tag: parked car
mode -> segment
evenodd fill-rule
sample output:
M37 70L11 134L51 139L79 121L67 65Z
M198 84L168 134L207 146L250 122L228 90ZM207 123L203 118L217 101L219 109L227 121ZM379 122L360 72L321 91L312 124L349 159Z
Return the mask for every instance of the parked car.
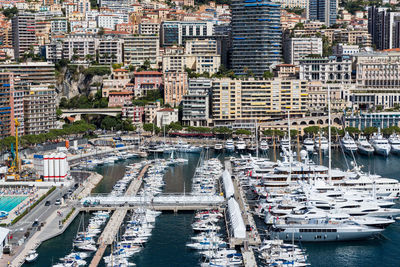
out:
M57 205L61 205L61 199L57 199L54 204Z
M51 204L51 202L50 201L46 201L45 204L45 206L50 206Z

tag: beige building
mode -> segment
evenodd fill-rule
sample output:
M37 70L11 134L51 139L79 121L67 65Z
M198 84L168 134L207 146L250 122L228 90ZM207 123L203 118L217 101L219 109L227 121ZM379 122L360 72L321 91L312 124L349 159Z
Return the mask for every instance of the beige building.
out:
M259 80L252 78L244 80L224 78L215 80L212 82L212 116L214 121L224 121L257 119L259 121L264 121L273 118L281 117L287 111L291 111L292 116L303 116L307 110L307 101L308 97L307 90L307 82L302 80L285 80L277 78L270 80L261 79Z
M29 91L24 97L24 113L25 133L26 135L33 134L47 133L51 129L55 128L56 116L56 94L55 89L50 88L46 87L32 87Z
M182 100L183 96L187 93L188 83L188 76L186 72L178 72L172 71L174 72L165 72L164 75L164 102L165 104L169 104L172 106L178 106Z
M146 36L142 35L138 36L132 35L128 35L124 37L124 62L126 65L141 66L146 60L150 61L151 67L155 68L158 66L159 48L159 36Z
M160 102L157 101L157 102L146 104L148 105L145 105L144 109L145 123L154 123L155 121L157 112L160 108L161 107Z
M327 110L328 104L328 89L329 87L331 97L330 102L332 112L341 112L347 107L351 107L351 103L349 100L349 96L350 92L354 89L355 85L353 84L324 83L320 81L315 81L308 83L307 87L308 97L308 110L312 113L322 113Z

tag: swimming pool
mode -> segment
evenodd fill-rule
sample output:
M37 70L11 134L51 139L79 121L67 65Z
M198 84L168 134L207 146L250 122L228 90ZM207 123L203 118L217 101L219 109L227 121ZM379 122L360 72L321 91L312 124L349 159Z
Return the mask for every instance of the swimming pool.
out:
M9 212L15 208L17 206L28 197L22 196L1 196L0 199L0 211L4 211Z

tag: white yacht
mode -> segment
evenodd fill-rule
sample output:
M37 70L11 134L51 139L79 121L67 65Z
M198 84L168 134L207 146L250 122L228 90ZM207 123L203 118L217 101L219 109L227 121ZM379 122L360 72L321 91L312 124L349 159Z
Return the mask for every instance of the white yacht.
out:
M383 231L383 229L361 225L351 221L337 222L333 222L325 217L323 218L312 218L310 219L306 218L300 222L287 223L283 220L276 220L274 227L276 230L276 235L284 241L299 240L303 242L316 242L339 241L344 241L365 239L378 234Z
M328 149L328 141L326 137L322 136L321 138L319 137L316 138L314 143L315 147L315 148L318 152L320 148L322 150L322 152L326 152Z
M235 149L234 143L232 139L228 139L225 143L225 150L228 152L233 152Z
M346 132L344 137L341 140L341 144L344 151L345 152L351 154L356 152L358 148L357 145L352 137Z
M218 143L214 145L214 150L217 151L221 151L223 149L223 145L219 143Z
M290 145L290 141L288 137L286 136L284 137L280 140L280 146L282 150L287 150L288 152Z
M400 154L400 137L396 134L392 134L389 138L389 142L391 146L391 152L394 154Z
M239 151L244 151L246 148L246 144L244 140L238 140L236 143L236 149Z
M306 151L308 152L312 152L314 149L314 143L313 139L309 138L307 138L303 141L303 145Z
M366 137L362 135L360 135L356 143L358 148L358 152L365 155L369 155L373 154L374 150L373 146L369 143Z
M371 139L371 143L374 148L376 153L380 155L387 156L388 156L391 150L391 147L387 139L383 137L383 136L379 131L376 135L375 133Z
M261 152L266 152L269 148L267 141L263 140L260 142L259 149Z

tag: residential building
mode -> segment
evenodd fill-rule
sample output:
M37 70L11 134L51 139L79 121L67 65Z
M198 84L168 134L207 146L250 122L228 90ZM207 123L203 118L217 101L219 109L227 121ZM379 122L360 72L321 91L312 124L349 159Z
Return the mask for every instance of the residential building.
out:
M142 35L138 36L132 35L126 35L124 38L124 63L127 65L139 66L143 65L146 60L150 61L151 66L155 69L158 65L159 49L159 36L148 36Z
M133 97L133 92L129 91L120 91L118 92L109 92L108 99L108 107L123 107L125 102L128 101L132 101Z
M14 99L13 101L14 93L14 77L13 73L0 72L0 138L4 138L9 136L13 134L15 129L14 116Z
M319 81L312 81L307 84L308 102L308 111L312 113L316 113L315 115L321 114L325 113L328 107L328 88L330 91L330 103L332 112L341 112L347 108L347 107L351 107L351 103L349 100L349 95L351 90L355 87L354 84L346 84L338 83L340 84L332 83L326 83Z
M170 71L172 72L165 72L164 75L164 102L165 104L169 104L172 106L177 106L181 103L183 95L187 94L188 82L188 76L186 72L174 72Z
M124 19L118 14L99 14L97 17L97 27L100 28L115 30L117 24L121 24L128 21L124 21Z
M122 63L123 61L123 48L124 40L110 37L109 37L104 38L99 40L98 53L99 63L102 64L107 64Z
M62 41L55 40L57 41L53 41L45 46L45 54L46 60L51 62L55 63L63 58L63 45Z
M160 90L160 92L163 88L163 73L156 71L143 71L139 72L134 72L134 83L133 92L135 97L139 97L146 96L148 91L156 90Z
M368 8L368 32L371 34L373 43L378 50L390 49L395 48L400 48L400 12L396 12L392 11L387 7L377 7L373 6Z
M355 54L360 52L360 46L358 45L352 45L341 43L339 43L332 47L333 55L338 56L343 56L348 55L346 56L351 56Z
M212 116L214 124L229 123L240 120L245 121L253 120L264 121L276 118L282 118L287 110L294 116L302 116L306 114L308 97L307 90L307 81L303 80L289 80L277 78L271 80L250 78L245 80L224 78L218 79L212 81Z
M283 47L283 54L285 63L290 64L299 65L299 60L305 57L313 55L322 56L323 50L323 45L322 38L314 37L308 37L300 38L290 37L285 39Z
M160 32L160 25L159 23L147 22L141 22L139 25L139 34L142 35L148 35L159 36Z
M208 21L163 21L161 25L161 45L165 47L169 46L178 45L184 45L187 39L196 38L208 38L212 36L213 32L213 23Z
M195 79L189 79L188 85L188 89L187 93L183 96L182 105L182 121L184 125L193 126L208 126L210 122L210 97L211 83L211 79L203 78L199 78Z
M231 66L236 74L244 74L246 71L251 72L257 76L261 76L272 64L279 63L281 59L282 32L280 26L280 4L266 0L262 0L256 3L247 3L241 0L232 0L231 4L232 14L231 26L232 28L232 43Z
M139 125L143 123L144 121L144 108L143 106L139 106L133 105L132 101L126 101L122 107L122 118L125 119L129 119L131 120L133 125Z
M351 83L352 63L352 59L348 56L339 57L333 56L328 57L313 57L305 58L300 60L300 79L311 81L318 81L340 83Z
M51 129L55 128L56 124L56 94L55 89L47 87L41 87L31 87L29 91L24 98L24 109L25 131L25 135L34 134L47 133Z
M99 42L95 36L91 34L70 34L64 39L63 46L63 58L77 62L89 62L95 60L96 56L96 52L98 48Z
M65 18L56 18L51 20L51 32L52 34L56 34L67 33L68 31L68 20Z
M284 8L297 8L295 7L301 8L306 10L308 9L309 1L310 0L280 0L277 2L280 2L283 9Z
M317 20L324 23L326 26L330 26L336 23L337 15L337 0L309 0L309 6L308 10L309 14L309 19L312 20Z
M114 69L112 73L110 77L111 78L105 79L103 81L103 86L102 91L103 97L109 97L110 92L120 92L125 91L127 90L127 86L130 82L131 81L131 77L129 71L125 69Z
M156 112L156 126L158 126L160 128L167 126L171 123L173 122L177 122L178 120L178 109L164 108L165 109L161 109Z
M146 104L144 108L145 119L145 123L155 123L155 119L156 119L157 112L160 108L160 106L161 106L159 101L157 101L153 103Z
M299 67L295 65L291 64L280 64L275 66L275 76L279 78L294 79L298 79L299 75Z
M46 62L25 62L27 63L4 64L0 64L0 72L10 72L14 73L14 77L19 79L16 83L20 84L41 85L45 84L54 86L56 82L55 77L55 68L54 64Z
M13 16L12 23L13 45L15 58L17 59L21 57L26 52L30 50L32 45L36 44L36 39L35 26L36 28L35 14L31 13L24 13Z

